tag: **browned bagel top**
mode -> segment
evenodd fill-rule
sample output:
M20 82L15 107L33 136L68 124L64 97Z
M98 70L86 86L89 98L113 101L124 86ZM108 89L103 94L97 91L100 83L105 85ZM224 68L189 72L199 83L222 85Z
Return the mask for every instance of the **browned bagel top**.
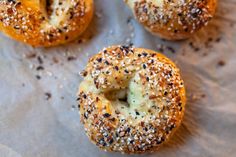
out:
M122 46L113 46L105 49L91 58L85 70L82 74L85 77L80 86L78 97L80 108L81 120L85 127L87 134L92 141L102 149L113 151L119 151L127 153L140 153L157 149L163 143L169 139L169 137L180 124L184 113L185 101L185 93L183 81L180 76L179 70L174 63L164 56L151 50Z
M68 41L72 40L84 31L90 21L92 17L93 11L93 0L30 0L0 0L0 30L17 40L25 42L34 46L51 46L64 43Z
M216 7L216 0L125 0L127 4L131 7L138 21L144 25L149 30L154 33L158 33L165 38L185 38L191 34L191 33L195 32L208 23L215 13Z

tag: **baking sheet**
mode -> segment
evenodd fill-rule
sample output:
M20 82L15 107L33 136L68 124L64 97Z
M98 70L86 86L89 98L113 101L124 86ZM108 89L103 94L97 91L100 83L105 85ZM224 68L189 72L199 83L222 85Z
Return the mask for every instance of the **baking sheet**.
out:
M142 47L161 51L176 62L181 69L187 89L188 100L183 124L169 142L157 152L140 156L158 157L197 157L201 156L208 157L220 157L224 156L231 157L235 156L236 150L236 70L236 0L219 0L217 15L207 28L198 33L188 40L177 42L170 42L162 40L145 31L133 18L130 10L125 5L122 0L95 0L96 13L92 23L84 36L72 43L62 46L51 48L34 48L14 41L0 34L0 157L7 157L109 157L127 156L119 153L110 153L101 151L88 140L79 121L79 116L76 106L76 91L81 79L79 72L84 68L89 57L104 47L115 44L128 44L132 43L137 47Z

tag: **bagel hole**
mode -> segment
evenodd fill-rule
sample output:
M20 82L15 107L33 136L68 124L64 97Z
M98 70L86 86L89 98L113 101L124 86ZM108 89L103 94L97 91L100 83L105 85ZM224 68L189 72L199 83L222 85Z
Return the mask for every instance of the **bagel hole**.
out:
M50 16L52 15L53 9L52 7L53 3L54 0L40 0L40 10L42 13L44 18L49 19Z
M128 95L127 93L128 89L120 89L122 90L117 90L109 91L105 93L105 97L110 101L118 101L121 103L119 104L123 104L128 107L129 107L128 99Z
M52 15L53 9L52 8L53 0L46 0L46 4L45 5L47 6L45 6L47 17L50 17Z
M126 102L127 104L127 94L126 96L122 98L118 98L119 101Z

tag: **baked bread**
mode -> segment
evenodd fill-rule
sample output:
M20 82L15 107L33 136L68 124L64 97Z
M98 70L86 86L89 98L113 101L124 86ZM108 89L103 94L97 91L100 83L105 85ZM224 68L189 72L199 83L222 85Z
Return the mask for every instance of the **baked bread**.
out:
M186 97L184 85L179 70L173 62L162 54L147 49L122 46L112 46L105 49L91 58L85 70L81 73L84 78L80 85L78 95L78 99L81 121L84 125L86 133L92 142L102 149L109 151L116 151L126 153L142 153L157 150L162 144L166 142L179 126L182 120L184 114Z
M47 47L66 43L74 39L84 32L91 20L93 15L93 0L0 0L0 31L4 32L7 35L19 41L29 44L33 46L42 46Z
M124 0L126 2L133 12L136 18L147 30L156 35L158 35L162 38L170 40L177 40L189 38L192 34L196 32L207 24L211 20L215 13L216 9L217 0Z

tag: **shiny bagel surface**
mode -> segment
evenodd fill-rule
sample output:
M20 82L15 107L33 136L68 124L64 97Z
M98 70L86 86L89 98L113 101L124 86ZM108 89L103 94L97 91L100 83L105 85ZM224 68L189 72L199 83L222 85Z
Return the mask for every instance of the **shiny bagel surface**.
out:
M206 25L211 20L215 13L217 4L217 0L125 0L125 1L131 9L134 14L136 18L146 29L152 33L161 37L162 38L170 40L179 40L189 38L192 34L196 32Z
M66 43L74 39L83 33L89 24L92 18L93 14L93 0L0 0L0 30L10 37L22 42L29 44L33 46L41 46L46 47L53 46Z
M81 121L84 125L86 133L91 141L103 150L112 151L116 151L126 153L143 153L149 151L155 151L164 143L168 140L181 123L184 114L186 97L183 81L181 78L179 70L173 62L163 55L154 51L146 49L122 46L113 46L104 49L90 59L88 65L82 73L84 79L79 86L78 99Z

